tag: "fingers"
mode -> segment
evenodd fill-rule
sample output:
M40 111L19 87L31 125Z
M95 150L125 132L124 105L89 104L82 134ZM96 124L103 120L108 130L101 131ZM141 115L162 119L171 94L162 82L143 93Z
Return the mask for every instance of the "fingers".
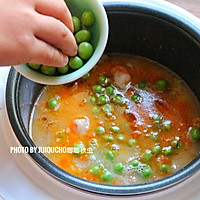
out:
M65 66L68 62L68 56L67 56L50 45L36 38L35 39L33 47L34 45L34 47L32 51L32 58L29 62L35 63L42 64L50 66L61 67Z
M64 1L65 0L36 0L35 10L39 13L45 15L53 17L59 20L65 24L69 29L72 33L73 31L73 24L71 14Z
M72 56L76 55L77 51L77 45L74 37L72 33L63 23L56 19L51 17L38 14L35 24L35 31L34 33L36 37L50 44L52 44L61 49L63 52L64 53L70 56Z
M35 0L35 4L34 7L37 14L35 16L33 27L34 34L36 42L35 41L32 60L31 62L44 64L52 66L61 67L65 66L68 62L68 56L66 55L72 56L76 55L77 51L77 45L74 37L72 33L73 31L73 26L71 14L66 5L64 0ZM63 51L61 52L55 48L50 45L54 45Z

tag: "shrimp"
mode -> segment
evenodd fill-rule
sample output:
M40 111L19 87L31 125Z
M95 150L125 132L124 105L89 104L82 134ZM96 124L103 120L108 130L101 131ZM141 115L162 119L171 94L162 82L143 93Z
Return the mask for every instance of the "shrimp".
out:
M84 135L89 128L90 121L88 117L84 117L84 118L79 119L75 119L73 122L75 131L74 129L75 134L76 133L79 135Z
M131 78L131 76L128 71L127 69L120 65L117 65L113 67L112 72L114 76L114 82L116 85L117 86L122 89L126 89L126 85L130 82Z

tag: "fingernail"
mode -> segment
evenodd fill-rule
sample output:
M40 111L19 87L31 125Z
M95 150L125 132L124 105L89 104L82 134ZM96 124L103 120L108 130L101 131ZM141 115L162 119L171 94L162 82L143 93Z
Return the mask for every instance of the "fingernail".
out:
M60 65L57 66L59 67L63 67L68 64L68 60L69 60L67 56L64 56L63 61Z
M69 60L67 56L65 56L63 61L64 65L62 66L64 66L68 64L68 60Z

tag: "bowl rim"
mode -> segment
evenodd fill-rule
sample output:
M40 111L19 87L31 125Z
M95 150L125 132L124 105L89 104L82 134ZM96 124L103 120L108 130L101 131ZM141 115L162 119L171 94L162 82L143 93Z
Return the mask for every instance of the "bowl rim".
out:
M85 191L94 193L98 194L116 196L124 196L145 194L150 193L168 188L184 180L189 177L200 169L200 154L194 160L184 167L178 171L166 177L146 184L126 185L117 185L102 184L88 181L77 177L59 168L46 157L40 153L30 153L30 155L33 159L37 163L47 172L52 175L57 179L66 184ZM19 94L17 92L19 87L20 79L21 75L11 68L8 79L6 90L6 105L9 119L12 127L16 135L22 146L27 147L31 147L35 145L29 136L23 124L22 119L20 115L17 98ZM163 19L176 25L185 31L189 34L196 40L200 43L200 29L188 21L175 15L168 13L163 9L157 9L154 7L142 5L136 3L124 2L113 2L104 4L107 11L111 12L122 11L128 12L134 9L134 12L140 12L152 15Z
M27 78L33 81L41 84L54 85L58 85L68 83L80 78L92 69L96 64L99 60L103 53L107 43L109 30L107 15L102 3L98 0L94 0L90 3L94 9L99 11L95 15L98 16L98 24L100 28L100 32L99 39L97 44L98 48L95 48L93 54L89 59L81 68L77 69L77 70L65 75L55 76L48 76L33 70L28 67L27 64L17 65L13 66L17 71Z

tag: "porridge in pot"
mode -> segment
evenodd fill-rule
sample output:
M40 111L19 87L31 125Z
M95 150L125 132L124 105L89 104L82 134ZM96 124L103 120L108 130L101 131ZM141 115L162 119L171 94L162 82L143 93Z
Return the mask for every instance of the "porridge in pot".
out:
M65 147L68 151L64 153L59 153L45 154L51 161L64 170L74 175L87 180L102 183L117 184L121 185L143 183L159 179L169 175L177 171L186 165L196 157L199 153L200 127L200 106L198 101L188 86L176 75L168 69L153 61L140 57L134 56L109 54L104 56L93 70L80 79L72 83L58 86L45 86L34 105L30 120L30 134L34 142L37 146L48 147Z

